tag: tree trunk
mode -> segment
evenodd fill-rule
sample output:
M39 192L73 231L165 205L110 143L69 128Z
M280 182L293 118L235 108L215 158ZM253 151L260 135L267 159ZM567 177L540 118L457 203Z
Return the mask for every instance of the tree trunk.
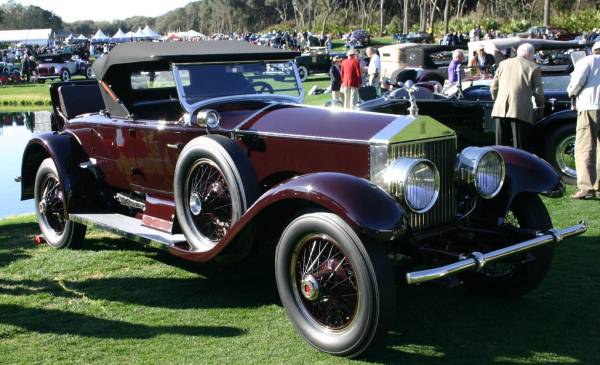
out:
M403 29L403 33L406 34L408 33L408 14L409 10L408 5L408 0L404 0L404 10Z
M384 16L383 12L384 4L384 0L380 0L380 15L379 13L380 19L379 18L380 23L379 30L380 28L379 35L382 36L383 36L384 26Z
M446 0L445 4L444 13L444 34L448 34L449 32L449 10L450 0Z
M546 27L550 26L550 0L544 0L544 26Z
M433 0L431 1L430 16L430 33L433 38L434 33L434 29L435 13L437 5L437 0Z

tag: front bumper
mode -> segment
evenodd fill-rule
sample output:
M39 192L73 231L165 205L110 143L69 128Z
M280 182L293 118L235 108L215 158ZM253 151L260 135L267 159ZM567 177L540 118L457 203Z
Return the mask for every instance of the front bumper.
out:
M583 221L576 225L559 230L557 229L552 229L533 238L522 242L493 251L484 254L480 252L474 252L461 258L461 260L447 265L420 271L410 272L406 274L406 279L408 284L416 284L443 278L451 275L470 270L481 270L486 264L500 260L512 255L528 251L543 246L551 244L557 244L564 239L572 237L586 232L587 228L587 224Z

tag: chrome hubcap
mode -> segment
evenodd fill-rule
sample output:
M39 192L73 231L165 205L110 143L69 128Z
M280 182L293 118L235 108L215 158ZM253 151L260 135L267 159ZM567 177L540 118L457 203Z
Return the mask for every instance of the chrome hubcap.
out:
M191 211L193 215L198 216L202 211L202 204L201 199L198 194L194 193L190 195L190 211Z
M312 275L308 275L304 277L301 283L302 287L302 293L305 298L310 301L314 301L318 299L319 295L319 284L316 278Z
M563 139L559 144L556 151L556 158L557 166L562 173L572 178L576 178L576 173L574 157L575 140L575 136L571 135Z

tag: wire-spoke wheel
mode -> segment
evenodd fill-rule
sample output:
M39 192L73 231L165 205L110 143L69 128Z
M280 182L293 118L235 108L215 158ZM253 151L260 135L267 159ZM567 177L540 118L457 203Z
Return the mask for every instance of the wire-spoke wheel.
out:
M462 275L466 287L481 294L506 297L513 297L525 294L536 288L546 275L551 264L554 250L553 246L547 245L518 255L514 255L504 260L488 264L479 272L471 272ZM516 197L511 206L509 212L505 215L503 224L519 228L541 231L546 231L552 228L552 223L544 203L537 195L524 193Z
M359 290L354 270L350 261L330 236L320 235L310 235L300 242L292 259L292 279L296 290L296 294L301 300L307 315L320 324L330 329L339 330L349 325L354 318L358 307L358 296Z
M194 224L194 228L197 234L212 242L217 242L223 238L230 228L233 220L233 204L228 184L221 170L216 163L208 159L200 159L191 168L186 179L185 197L188 197L187 202L186 210L188 217Z
M177 220L191 248L196 251L207 251L223 240L242 215L258 196L258 183L253 167L241 149L234 141L222 136L211 135L193 140L183 149L178 159L174 179L174 191ZM234 262L243 259L250 251L253 234L247 234L236 237L234 244L226 248L219 257L226 255L225 261Z
M284 230L276 249L275 268L278 291L289 318L302 336L313 346L322 351L336 355L354 357L366 350L376 337L383 335L393 321L396 295L392 270L383 245L377 242L364 242L345 221L332 213L318 212L303 215L295 219Z
M79 244L85 236L86 226L67 220L65 199L54 161L49 158L42 162L36 175L35 188L35 203L37 220L43 235L48 244L56 248L62 248Z

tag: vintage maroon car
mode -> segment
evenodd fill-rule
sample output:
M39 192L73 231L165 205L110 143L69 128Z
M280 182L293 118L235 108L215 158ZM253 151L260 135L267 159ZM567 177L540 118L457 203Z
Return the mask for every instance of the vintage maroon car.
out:
M396 299L395 284L414 284L435 280L462 281L475 292L505 296L521 295L535 288L549 270L555 243L586 231L585 223L555 230L540 195L559 196L564 192L559 176L548 163L524 151L503 147L467 147L459 153L454 131L426 116L399 116L302 106L303 94L292 52L229 41L210 41L198 43L145 43L120 45L93 65L98 81L55 84L51 87L55 132L33 137L24 153L22 171L22 199L35 199L37 219L45 240L57 249L82 244L87 225L94 225L132 239L159 242L180 258L202 262L214 259L231 263L248 255L252 246L276 241L274 271L281 300L298 332L314 347L334 355L357 356L394 322Z

